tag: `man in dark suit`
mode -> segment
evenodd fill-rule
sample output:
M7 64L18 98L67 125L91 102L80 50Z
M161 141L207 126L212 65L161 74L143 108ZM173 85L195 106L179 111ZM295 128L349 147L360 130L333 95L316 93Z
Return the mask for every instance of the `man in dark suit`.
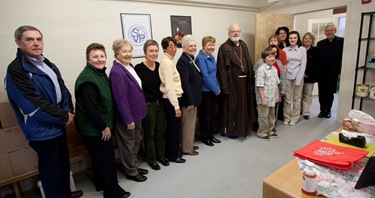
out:
M320 70L320 78L318 81L319 95L320 109L321 111L318 116L320 118L331 118L331 109L334 98L334 94L336 91L337 82L340 78L341 69L342 61L343 48L344 38L336 36L337 28L332 24L330 24L325 27L325 34L327 38L322 40L316 44L323 49L323 57L322 64Z

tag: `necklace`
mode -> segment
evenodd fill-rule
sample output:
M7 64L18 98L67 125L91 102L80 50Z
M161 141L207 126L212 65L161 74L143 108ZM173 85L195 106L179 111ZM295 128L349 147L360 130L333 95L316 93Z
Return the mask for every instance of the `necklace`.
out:
M242 49L241 45L239 45L240 49L240 58L235 51L233 51L235 55L240 62L241 65L240 66L243 73L244 71L244 67L242 63Z
M190 58L192 57L186 53L185 53L190 59L191 60L190 63L194 65L198 71L199 72L201 72L199 68L196 64L194 60L195 59Z

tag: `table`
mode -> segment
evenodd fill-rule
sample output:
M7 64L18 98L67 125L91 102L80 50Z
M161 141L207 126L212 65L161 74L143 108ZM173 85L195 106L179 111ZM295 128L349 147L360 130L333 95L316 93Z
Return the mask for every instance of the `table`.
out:
M310 198L315 196L310 196L306 195L301 191L302 183L302 173L300 169L296 159L290 161L285 165L268 177L263 181L263 198L288 198L295 197Z
M301 190L302 184L302 172L300 168L299 161L301 164L301 161L295 158L290 161L263 181L263 198L284 198L299 197L306 198L317 197L305 195ZM353 188L356 183L352 183L358 180L359 175L363 169L368 159L363 159L362 161L356 164L354 168L350 171L344 171L333 168L325 167L320 166L316 165L316 168L321 169L319 170L325 174L320 176L325 176L328 174L333 174L337 177L332 178L333 185L338 184L335 188L344 188L349 193L355 193L360 197L375 197L375 187L364 188L360 190L356 190ZM374 144L375 142L375 136L369 136L365 138L369 141L367 142ZM327 188L329 189L330 187L325 186L321 188L327 193L338 193L336 192L327 192ZM333 132L325 138L323 140L332 135L338 135ZM344 182L340 182L334 183L338 180L345 180ZM340 195L335 194L331 196L338 197ZM331 181L327 181L324 183L330 183ZM335 131L341 131L341 127L340 129ZM316 196L319 197L325 197L323 196Z

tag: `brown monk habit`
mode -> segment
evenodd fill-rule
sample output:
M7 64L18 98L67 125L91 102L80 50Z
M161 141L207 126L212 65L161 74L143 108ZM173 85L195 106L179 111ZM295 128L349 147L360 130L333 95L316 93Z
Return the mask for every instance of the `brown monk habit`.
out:
M254 72L252 63L247 46L241 39L237 47L229 38L227 41L220 46L218 53L217 64L218 70L217 75L221 90L221 93L219 97L219 130L221 134L231 136L247 136L249 127L255 120L255 110L256 112L254 85Z

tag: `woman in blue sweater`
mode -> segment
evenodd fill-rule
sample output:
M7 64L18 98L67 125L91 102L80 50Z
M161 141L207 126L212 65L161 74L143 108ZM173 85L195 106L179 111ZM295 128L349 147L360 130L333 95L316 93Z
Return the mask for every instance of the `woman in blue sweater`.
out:
M220 143L221 141L217 139L213 136L212 123L216 114L217 97L221 92L219 83L218 83L216 75L216 70L217 70L215 58L212 54L215 49L215 43L216 39L211 36L205 36L202 40L202 45L203 49L201 50L196 58L196 62L201 71L202 79L202 100L201 104L198 109L199 116L200 128L202 142L209 146L213 146L213 143Z

